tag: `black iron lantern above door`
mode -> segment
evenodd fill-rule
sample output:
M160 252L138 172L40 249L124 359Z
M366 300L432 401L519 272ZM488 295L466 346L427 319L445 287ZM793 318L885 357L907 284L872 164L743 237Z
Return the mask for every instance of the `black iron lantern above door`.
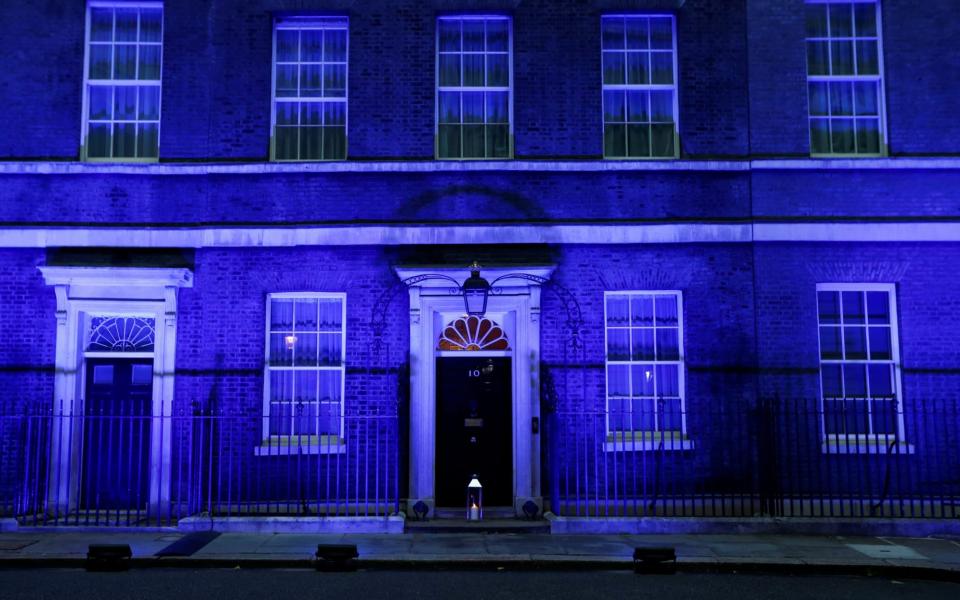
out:
M487 280L480 276L480 265L475 261L470 267L471 275L463 283L461 287L466 311L468 315L483 316L486 311L487 301L491 288L490 284Z

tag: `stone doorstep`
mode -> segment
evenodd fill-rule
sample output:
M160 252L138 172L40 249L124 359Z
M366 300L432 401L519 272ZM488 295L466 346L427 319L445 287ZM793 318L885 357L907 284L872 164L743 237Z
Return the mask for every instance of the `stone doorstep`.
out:
M401 515L384 517L284 517L280 516L264 517L190 517L179 520L177 529L182 532L208 531L212 530L227 533L303 533L326 534L403 534L405 518Z

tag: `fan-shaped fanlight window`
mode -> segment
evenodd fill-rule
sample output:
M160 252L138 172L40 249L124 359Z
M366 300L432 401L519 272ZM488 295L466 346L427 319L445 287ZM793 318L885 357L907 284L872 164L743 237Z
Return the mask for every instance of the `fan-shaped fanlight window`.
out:
M444 329L439 342L439 349L445 351L509 350L509 343L502 328L492 320L475 316L457 318Z
M136 317L92 317L90 323L90 332L86 350L94 352L153 352L155 343L155 320L150 318Z

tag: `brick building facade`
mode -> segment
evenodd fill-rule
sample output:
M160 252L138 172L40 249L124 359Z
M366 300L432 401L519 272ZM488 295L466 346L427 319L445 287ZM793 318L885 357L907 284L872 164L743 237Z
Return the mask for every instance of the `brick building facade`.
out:
M952 113L960 55L943 51L960 32L949 1L661 0L201 1L88 1L10 4L0 8L0 93L9 116L0 128L0 383L0 514L33 523L158 523L199 515L376 515L463 506L466 482L479 470L491 508L522 515L524 505L566 516L733 515L956 516L960 393L956 262L960 255L960 123ZM474 260L491 286L484 320L466 320L461 287ZM480 339L499 329L507 349ZM467 337L466 351L452 349L449 335Z

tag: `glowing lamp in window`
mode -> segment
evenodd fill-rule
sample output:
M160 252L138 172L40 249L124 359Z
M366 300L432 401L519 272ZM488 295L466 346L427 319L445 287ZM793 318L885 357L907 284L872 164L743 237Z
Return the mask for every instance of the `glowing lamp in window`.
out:
M480 521L482 517L483 504L482 503L482 486L476 475L473 476L467 487L466 502L466 517L468 521Z

